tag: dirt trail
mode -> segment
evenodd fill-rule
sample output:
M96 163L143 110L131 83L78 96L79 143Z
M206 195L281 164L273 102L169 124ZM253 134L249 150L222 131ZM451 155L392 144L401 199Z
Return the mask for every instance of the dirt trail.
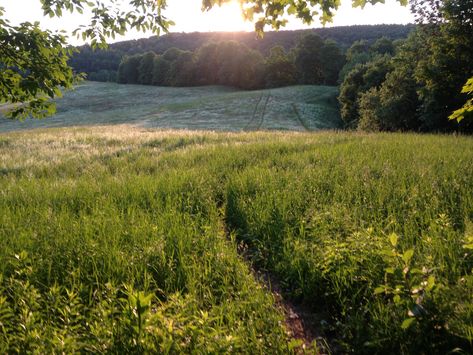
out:
M269 273L257 269L252 266L253 273L259 282L272 293L276 301L277 307L281 309L285 316L285 323L289 336L293 339L301 341L300 352L303 353L305 349L313 348L315 343L318 354L333 354L334 350L325 337L320 329L321 317L316 314L305 306L296 304L283 297L283 290L279 281Z
M237 248L237 252L245 261L249 267L255 278L265 289L272 293L276 302L276 306L281 310L285 317L285 325L287 333L292 340L299 341L300 345L296 349L296 353L306 354L314 352L317 354L335 354L339 353L336 346L330 342L321 329L321 323L323 319L319 314L315 313L307 307L293 302L283 296L283 288L279 280L269 272L255 266L251 259L251 253L245 243L238 243ZM225 234L228 240L236 240L231 235L232 233L225 222L225 217L221 222Z
M276 306L282 311L285 317L285 324L288 334L291 339L301 341L297 353L306 353L306 350L314 349L315 346L317 354L336 354L340 352L337 349L323 333L321 329L321 322L323 319L319 314L315 313L306 306L295 303L283 296L283 288L279 280L269 272L261 269L255 266L251 259L248 248L241 243L237 249L239 253L250 267L253 274L262 286L273 294L276 302Z

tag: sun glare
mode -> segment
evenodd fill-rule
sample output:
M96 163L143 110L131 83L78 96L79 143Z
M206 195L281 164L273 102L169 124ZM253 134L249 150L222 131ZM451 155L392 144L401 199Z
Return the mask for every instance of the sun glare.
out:
M200 12L201 0L189 1L185 12L177 6L178 1L170 1L167 13L169 17L175 20L176 25L174 30L183 31L251 31L255 28L252 23L244 20L241 14L240 6L237 1L232 1L221 6L216 6L209 11L202 13Z
M234 1L221 6L213 8L208 14L206 14L209 18L208 19L213 31L245 31L253 29L253 25L249 22L245 21L241 15L240 5Z

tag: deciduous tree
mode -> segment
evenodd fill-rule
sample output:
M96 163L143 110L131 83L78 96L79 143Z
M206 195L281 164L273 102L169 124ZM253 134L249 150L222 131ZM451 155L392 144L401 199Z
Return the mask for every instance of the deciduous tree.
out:
M153 80L153 72L154 60L156 56L155 53L151 52L147 52L141 57L140 62L138 69L139 74L139 83L145 85L151 85Z
M269 57L266 60L266 71L265 78L266 86L270 88L274 87L278 87L292 85L296 83L296 74L297 76L296 68L293 62L287 54L282 46L276 46L271 48Z
M345 63L345 58L336 42L331 40L326 40L321 50L320 57L320 61L322 69L323 80L323 84L328 85L336 85L337 83L339 74Z
M303 37L299 42L295 50L295 63L298 73L300 83L305 84L321 84L323 81L323 72L321 60L321 53L324 42L320 36L314 34L310 34Z
M387 55L383 56L378 56L366 64L358 64L354 69L350 71L341 85L340 90L339 100L341 107L341 115L347 127L352 128L357 128L360 117L360 99L363 93L373 88L379 88L385 80L387 74L392 70L391 57ZM373 100L370 100L370 108L372 106ZM372 90L371 97L375 93Z
M141 61L141 56L139 55L129 56L125 56L120 64L118 74L118 82L125 84L139 84L139 73L138 69Z
M161 55L155 58L153 65L153 85L162 86L168 86L169 84L167 78L168 80L168 74L171 64L168 60L167 60Z

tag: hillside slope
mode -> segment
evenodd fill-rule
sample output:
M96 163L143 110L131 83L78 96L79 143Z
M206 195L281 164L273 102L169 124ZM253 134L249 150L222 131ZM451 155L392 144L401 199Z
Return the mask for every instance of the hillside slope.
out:
M337 89L333 87L319 86L296 86L269 90L245 91L222 87L169 88L134 85L121 85L110 83L85 82L73 91L67 92L57 103L57 114L42 121L28 120L24 122L17 122L1 119L0 124L0 131L7 131L45 127L55 127L85 125L131 123L149 127L209 130L227 130L232 131L270 129L302 131L337 128L341 126L336 99Z

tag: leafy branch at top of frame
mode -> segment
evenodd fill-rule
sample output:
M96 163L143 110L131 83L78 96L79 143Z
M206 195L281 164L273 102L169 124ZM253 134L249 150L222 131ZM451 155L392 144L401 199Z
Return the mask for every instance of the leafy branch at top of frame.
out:
M59 33L53 33L40 29L39 24L26 22L16 26L10 25L8 21L0 18L0 60L1 64L0 79L0 103L12 103L12 108L7 115L11 118L22 119L32 115L36 117L44 117L53 113L56 106L48 100L61 95L60 88L70 88L77 79L67 62L74 49L67 46L65 37ZM0 16L4 13L0 10Z
M88 9L91 14L90 22L86 25L82 25L73 31L73 35L84 40L90 39L92 47L96 47L105 48L107 38L114 38L118 35L124 35L128 30L133 29L140 31L151 31L156 34L159 34L161 30L168 31L169 27L173 25L173 22L168 20L162 13L166 6L166 0L129 0L125 7L120 1L114 0L103 1L101 0L92 1L84 0L40 0L41 2L44 15L52 17L62 17L64 10L72 13L77 12L81 14Z
M88 8L93 15L88 25L83 25L74 31L74 35L86 39L90 39L92 46L106 47L106 38L113 38L117 35L122 35L131 28L140 31L150 31L158 35L161 31L167 32L174 23L165 17L163 13L167 5L166 0L127 0L125 7L119 0L40 0L44 14L53 17L62 17L63 11L83 13ZM247 20L254 22L256 32L261 35L266 26L278 30L288 22L288 16L295 16L307 24L312 23L316 18L324 25L331 22L341 3L339 0L238 0L240 5L243 17ZM215 7L231 1L232 0L202 0L202 11L207 11ZM383 0L352 0L353 6L362 8L367 4L383 3ZM403 5L407 5L407 0L397 0Z

